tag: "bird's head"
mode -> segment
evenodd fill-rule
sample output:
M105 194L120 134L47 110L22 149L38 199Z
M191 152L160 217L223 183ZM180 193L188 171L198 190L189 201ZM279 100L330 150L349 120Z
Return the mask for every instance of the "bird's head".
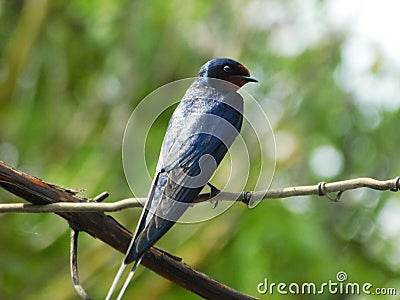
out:
M258 80L251 76L249 70L244 66L238 62L234 60L227 58L217 58L207 62L207 63L203 65L199 73L199 78L214 78L227 81L235 85L239 88L249 82L258 82Z

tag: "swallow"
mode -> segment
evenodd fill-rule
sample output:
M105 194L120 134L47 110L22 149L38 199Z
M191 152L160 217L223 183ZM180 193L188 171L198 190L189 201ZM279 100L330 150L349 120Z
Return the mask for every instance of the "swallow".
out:
M250 73L246 67L233 59L225 58L217 58L209 61L202 66L197 77L188 89L172 115L163 141L155 174L149 193L136 229L121 266L106 296L106 300L110 299L127 266L134 262L133 266L121 289L117 299L121 299L145 252L161 238L178 220L198 195L211 178L221 161L240 132L243 120L243 99L237 91L245 84L251 82L258 82Z

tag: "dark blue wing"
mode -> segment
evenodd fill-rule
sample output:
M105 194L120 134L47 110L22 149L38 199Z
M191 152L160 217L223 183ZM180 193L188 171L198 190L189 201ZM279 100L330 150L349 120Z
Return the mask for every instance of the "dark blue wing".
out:
M160 156L157 176L152 188L151 196L148 201L149 212L142 217L139 224L140 231L137 232L130 252L124 262L129 263L137 259L174 225L178 219L198 195L204 186L212 176L216 168L239 133L242 123L242 113L224 102L207 99L192 99L191 103L184 101L178 106L172 117L165 136Z
M200 99L195 99L194 103L186 105L178 106L176 113L172 116L160 155L164 169L169 170L179 167L190 168L199 161L202 156L207 154L213 155L218 165L241 130L242 122L242 108L237 109L228 104L220 100ZM239 94L235 93L230 95L232 97L239 97L241 102L243 100ZM190 108L190 112L186 108L188 105ZM185 104L189 101L185 101L180 104Z

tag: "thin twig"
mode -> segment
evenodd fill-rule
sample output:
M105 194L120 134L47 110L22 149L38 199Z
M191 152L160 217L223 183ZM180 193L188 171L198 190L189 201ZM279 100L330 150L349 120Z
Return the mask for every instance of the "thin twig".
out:
M330 193L336 192L341 193L345 191L362 188L385 191L383 190L399 191L399 176L393 179L382 181L370 178L360 178L328 183L323 183L323 192L321 195L321 184L309 186L304 186L288 187L281 189L271 189L267 191L253 191L236 193L234 192L219 192L216 197L220 201L239 201L247 203L253 197L263 200L287 198L296 196L315 195L324 196ZM141 203L144 203L145 198L129 198L110 203L86 202L65 202L42 205L20 203L0 204L0 213L37 213L60 212L113 212L122 210L127 208L142 207ZM202 194L197 197L196 202L202 202L210 200L209 194ZM335 198L330 197L331 200Z
M78 269L77 254L78 248L77 250L79 231L77 230L71 229L71 236L70 257L70 266L71 276L75 290L81 298L87 300L92 300L89 296L85 291L79 280Z
M16 203L0 204L0 213L39 213L62 212L108 212L119 211L127 208L138 207L143 207L140 203L137 198L130 198L111 203L83 202L79 203L75 202L63 202L41 205L22 203Z

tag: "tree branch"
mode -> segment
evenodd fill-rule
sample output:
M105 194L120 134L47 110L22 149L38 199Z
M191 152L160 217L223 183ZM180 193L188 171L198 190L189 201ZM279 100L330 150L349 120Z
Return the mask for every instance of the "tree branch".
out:
M247 204L252 197L262 198L262 200L279 199L297 196L314 195L325 196L329 193L342 193L345 191L362 188L366 188L383 191L388 190L395 192L399 190L400 180L400 176L396 178L382 181L370 178L359 178L329 183L320 183L316 185L308 186L302 186L290 187L279 189L271 189L267 191L247 192L233 193L235 192L218 192L218 201L239 201ZM0 213L38 213L61 212L114 212L129 208L142 207L141 203L146 199L140 198L128 198L111 203L83 202L74 203L68 202L57 203L41 205L20 203L0 204ZM196 203L210 200L210 194L202 194L197 197Z
M206 275L191 268L185 264L180 259L157 248L153 247L144 254L141 264L169 280L207 299L257 299L239 292L214 280ZM59 202L76 202L81 204L87 202L89 199L78 197L76 191L71 190L47 183L13 168L5 163L0 161L0 186L14 194L36 205L44 205ZM106 243L120 252L125 253L132 237L131 233L114 219L101 212L57 212L55 213L68 221L70 227L74 230L86 232Z
M132 207L141 207L140 198L130 198L111 203L98 203L106 198L109 194L103 193L91 200L76 196L79 192L50 184L15 169L0 160L0 186L14 194L32 203L0 204L0 213L10 212L21 213L44 213L53 212L66 219L74 232L84 231L106 243L121 252L125 253L130 241L132 234L114 219L102 212L117 211ZM189 267L178 258L160 249L152 247L145 255L142 261L143 265L171 281L207 299L256 299L250 296L240 293ZM376 190L384 190L399 191L400 185L400 176L389 180L381 181L370 178L360 178L328 183L322 182L316 185L291 187L280 189L271 189L267 191L247 192L236 193L214 191L213 195L218 193L218 201L240 201L248 204L252 197L264 200L285 198L297 196L312 195L326 196L330 199L336 201L344 191L361 188L368 188ZM197 197L196 202L209 201L210 194L202 194ZM333 199L328 193L339 193Z

